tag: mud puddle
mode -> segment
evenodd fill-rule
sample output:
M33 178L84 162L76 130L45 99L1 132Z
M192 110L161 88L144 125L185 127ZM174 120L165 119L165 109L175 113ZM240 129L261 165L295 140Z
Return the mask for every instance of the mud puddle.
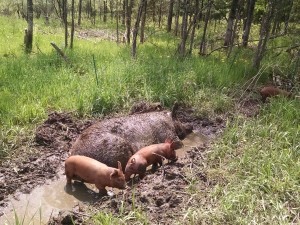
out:
M15 224L17 220L21 221L25 224L46 224L53 217L57 217L61 210L67 211L71 211L76 205L81 204L91 205L99 201L101 197L97 194L97 190L95 186L90 184L85 184L75 181L72 185L72 190L66 190L66 180L63 168L63 163L61 163L59 171L53 180L48 180L46 184L33 189L30 194L23 194L21 193L17 195L9 197L8 203L7 207L3 209L3 214L0 218L0 224ZM179 160L185 157L187 150L191 149L192 147L204 145L208 140L205 136L199 133L192 133L183 140L184 147L176 151ZM119 190L115 189L107 188L110 193L118 194Z

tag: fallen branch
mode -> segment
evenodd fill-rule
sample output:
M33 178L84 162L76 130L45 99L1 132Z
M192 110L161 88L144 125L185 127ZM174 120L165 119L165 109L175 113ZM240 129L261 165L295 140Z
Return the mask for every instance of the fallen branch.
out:
M50 43L53 47L59 54L64 60L65 62L69 63L69 60L62 50L53 42Z

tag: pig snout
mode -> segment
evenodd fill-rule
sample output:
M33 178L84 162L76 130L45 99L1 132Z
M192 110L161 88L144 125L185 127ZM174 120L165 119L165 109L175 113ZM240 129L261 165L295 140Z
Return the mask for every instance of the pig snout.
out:
M112 187L115 187L121 189L126 189L126 185L125 176L122 170L122 166L120 162L118 160L118 169L114 169L114 170L111 175L111 181Z
M126 189L126 187L125 176L124 178L114 182L114 187L118 188L119 189Z

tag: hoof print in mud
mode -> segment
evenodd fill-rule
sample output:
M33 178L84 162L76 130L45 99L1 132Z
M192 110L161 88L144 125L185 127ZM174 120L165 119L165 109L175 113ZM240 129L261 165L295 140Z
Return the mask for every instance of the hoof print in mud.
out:
M178 206L182 201L182 199L176 196L174 197L172 197L169 202L169 206L170 208L174 208Z
M139 200L141 201L139 202L145 203L149 203L149 199L146 197L148 196L142 195Z
M164 197L160 197L156 199L155 202L156 206L158 207L162 206L165 202L163 198Z
M177 178L178 177L177 174L173 173L165 173L165 179L168 180L173 180Z

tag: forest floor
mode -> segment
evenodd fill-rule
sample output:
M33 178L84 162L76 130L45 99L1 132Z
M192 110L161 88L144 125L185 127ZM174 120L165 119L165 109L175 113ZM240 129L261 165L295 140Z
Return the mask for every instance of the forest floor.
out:
M184 107L179 108L178 119L182 122L192 124L195 132L198 132L208 137L209 141L207 143L192 147L187 152L185 156L180 158L174 163L170 164L166 164L153 173L149 172L143 180L134 179L128 183L128 188L117 193L113 196L97 197L100 199L91 205L79 205L70 211L61 211L57 217L50 218L48 224L72 224L72 220L77 224L86 224L93 212L103 211L118 216L129 216L134 212L144 213L145 218L152 224L172 224L177 220L183 216L184 211L193 206L197 206L198 198L190 198L194 190L206 190L213 187L215 182L208 179L205 170L205 160L211 142L217 137L221 135L225 127L226 120L235 115L224 114L213 119L201 118L193 114L193 109ZM44 122L37 127L35 138L30 144L32 148L30 152L25 151L19 152L2 161L0 167L0 217L2 210L7 206L7 196L12 195L17 197L19 193L29 193L33 188L44 184L46 180L55 179L58 171L63 169L64 163L71 145L81 132L89 126L98 121L97 119L80 119L73 117L71 113L61 112L63 113L52 112ZM238 112L247 117L256 115L259 108L259 102L255 101L249 101L245 104L238 106ZM191 185L196 178L197 181L195 185Z

